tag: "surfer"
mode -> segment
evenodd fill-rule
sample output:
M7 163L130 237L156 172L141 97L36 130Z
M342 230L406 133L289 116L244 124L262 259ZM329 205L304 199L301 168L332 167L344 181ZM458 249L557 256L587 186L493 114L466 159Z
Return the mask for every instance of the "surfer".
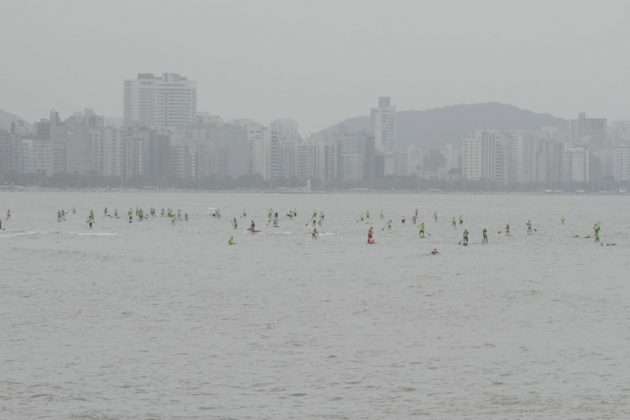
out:
M463 236L463 240L462 244L467 247L469 238L469 233L467 229L464 229Z
M506 224L505 230L505 234L506 236L510 236L510 225L508 224Z
M425 238L425 227L424 223L421 223L419 226L419 237L421 238Z
M462 226L463 226L464 222L464 220L463 215L460 215L459 218L459 225Z
M390 231L391 231L392 227L392 219L388 219L387 226L387 230Z
M251 233L255 233L256 232L256 228L255 223L252 219L249 230Z
M232 221L233 228L235 231L238 227L238 222L235 216Z
M533 230L533 224L530 218L526 224L527 228L527 234L531 234Z
M439 254L439 252L435 247L431 252L430 254L434 256L440 255Z
M439 217L438 214L438 212L436 211L434 211L433 216L434 222L437 222Z
M373 227L370 227L368 231L368 238L367 243L370 244L374 244L375 242L373 235L374 235Z
M228 241L228 245L236 245L236 241L235 241L233 236L232 235Z
M488 244L488 237L487 230L485 227L482 232L482 244Z
M316 227L314 229L313 227L312 234L312 239L318 239L319 233Z
M596 223L593 227L594 233L594 239L596 243L599 243L600 241L600 235L601 227L600 223Z
M451 224L452 229L456 229L457 225L456 217L452 217Z

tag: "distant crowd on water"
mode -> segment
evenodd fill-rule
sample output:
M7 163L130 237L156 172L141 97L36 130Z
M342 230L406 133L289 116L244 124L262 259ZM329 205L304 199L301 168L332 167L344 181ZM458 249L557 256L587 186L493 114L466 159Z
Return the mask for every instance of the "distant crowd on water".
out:
M172 226L181 221L185 222L189 221L189 214L180 209L166 208L161 208L159 212L153 206L147 210L141 207L132 207L127 210L125 221L130 224L135 223L141 223L150 219L159 217L169 219ZM320 235L320 230L327 218L323 210L313 210L305 225L309 230L312 239L318 239ZM411 217L410 224L406 215L400 216L400 226L409 225L416 226L418 233L418 237L422 239L433 235L427 231L427 226L420 216L420 211L417 207ZM471 233L464 225L464 216L460 215L450 218L450 227L455 230L461 227L462 233L459 245L466 246L470 244ZM601 241L602 223L597 221L593 226L591 235L570 234L574 238L593 239L595 243L604 246L615 246L615 243ZM280 227L280 214L272 208L268 208L266 216L266 227L276 228ZM394 223L392 218L385 218L385 212L382 208L379 212L378 221L382 226L380 231L392 231ZM70 210L62 209L57 210L56 220L60 223L65 221L68 215L76 215L77 211L74 205ZM233 229L237 230L240 224L240 220L248 217L247 209L243 209L238 215L231 218L230 223ZM118 208L111 209L106 206L103 210L103 216L112 219L121 219ZM359 213L356 223L372 224L372 220L370 210ZM0 230L5 231L13 215L10 209L6 209L4 221L0 216ZM96 222L95 213L90 208L86 220L87 229L93 229ZM527 235L535 234L538 230L531 219L525 222L525 231ZM374 226L370 226L367 232L367 245L376 245ZM485 227L480 230L481 245L489 244L489 229ZM513 231L510 223L506 223L504 227L497 232L498 235L511 236ZM250 234L256 234L261 232L252 218L246 231ZM208 215L221 220L222 214L220 209L212 207L208 209ZM298 218L298 210L294 208L284 213L287 219L292 220ZM431 216L433 223L438 223L440 218L438 212L434 211ZM233 235L226 241L230 245L237 245ZM566 218L562 215L558 221L562 225L566 225ZM439 255L439 251L435 247L430 255Z

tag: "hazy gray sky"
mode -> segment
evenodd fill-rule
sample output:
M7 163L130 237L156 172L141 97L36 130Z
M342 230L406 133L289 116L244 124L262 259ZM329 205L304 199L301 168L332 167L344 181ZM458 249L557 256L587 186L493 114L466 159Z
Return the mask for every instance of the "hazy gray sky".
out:
M0 107L30 120L40 119L53 107L65 115L88 106L107 116L122 116L122 80L143 72L177 72L198 81L198 109L228 118L247 117L265 122L284 117L296 119L306 134L345 118L368 113L379 95L389 95L399 109L422 109L460 103L499 101L568 118L581 111L611 119L630 119L630 0L522 0L443 0L427 1L357 0L145 1L123 0L92 1L84 0L2 0L0 28Z

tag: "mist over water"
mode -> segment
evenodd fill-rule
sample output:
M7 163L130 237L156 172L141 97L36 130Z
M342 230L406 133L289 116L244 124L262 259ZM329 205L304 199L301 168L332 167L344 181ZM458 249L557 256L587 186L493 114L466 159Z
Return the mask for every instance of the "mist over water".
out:
M627 321L630 297L628 282L630 237L629 198L621 196L318 194L68 193L1 193L0 208L4 231L0 231L0 332L0 417L10 419L55 418L93 419L184 418L408 418L418 416L437 418L622 418L630 415ZM172 225L166 217L128 224L125 216L130 207L183 209L191 218ZM314 208L327 214L319 239L312 240L306 225ZM450 218L462 214L471 236L471 246L458 246L463 228L451 229ZM421 240L410 218L418 207L429 236ZM597 246L589 236L595 222L602 222L602 241L617 246ZM269 207L280 213L280 228L265 225L265 219ZM74 207L77 214L58 224L55 211ZM394 221L392 231L382 230L379 209ZM245 230L252 218L263 232L251 236ZM87 229L86 218L91 208L97 216L93 230ZM366 245L368 227L374 226L376 246ZM104 206L121 214L119 220L103 217ZM357 222L360 213L370 209L371 224ZM207 215L208 206L222 209L222 219ZM481 229L488 228L490 244L481 246ZM512 225L512 237L498 235L507 222ZM537 231L526 236L526 220L531 219ZM291 221L284 214L296 207L299 216ZM238 217L238 230L232 230L231 217ZM6 208L12 209L12 220L5 221ZM432 212L439 212L439 222L432 221ZM232 234L238 245L226 245ZM436 247L442 255L429 256ZM239 218L244 207L249 217Z

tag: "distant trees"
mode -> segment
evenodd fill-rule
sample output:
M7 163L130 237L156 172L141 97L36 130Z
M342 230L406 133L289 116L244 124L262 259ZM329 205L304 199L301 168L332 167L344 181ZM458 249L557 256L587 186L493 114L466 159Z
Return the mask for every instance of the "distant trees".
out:
M56 174L49 176L42 174L20 174L15 171L0 173L0 187L14 186L19 187L65 188L70 189L111 188L187 189L212 191L217 190L267 190L287 188L304 188L306 183L296 178L265 180L259 175L243 175L238 177L220 176L211 176L195 178L155 177L136 175L126 179L114 176L102 176L94 173L82 174ZM548 185L535 183L525 184L499 184L486 181L467 181L457 177L452 180L431 180L410 176L388 176L368 181L354 182L339 180L325 183L317 179L311 180L311 189L319 190L371 189L381 191L403 191L416 192L434 190L453 192L541 192L547 190L570 192L581 190L586 192L630 190L630 182L618 183L609 178L589 183L556 183Z

